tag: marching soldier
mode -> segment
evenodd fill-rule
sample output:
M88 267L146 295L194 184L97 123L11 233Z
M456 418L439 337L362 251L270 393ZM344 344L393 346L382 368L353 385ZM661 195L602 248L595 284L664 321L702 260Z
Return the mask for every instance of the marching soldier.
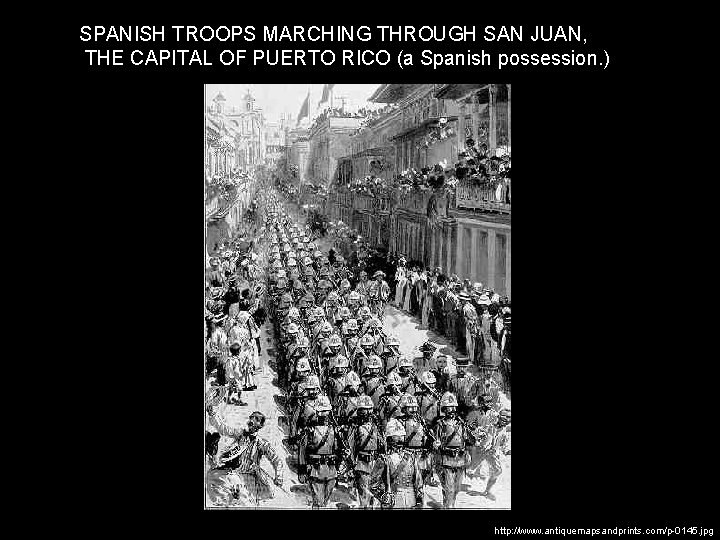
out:
M288 390L288 412L293 413L300 402L305 385L311 372L310 364L307 358L302 357L302 358L297 359L293 372L293 377L290 382Z
M360 377L353 371L349 371L344 378L345 387L337 396L334 402L332 402L333 411L338 423L342 427L347 426L354 417L358 407L359 398L363 396Z
M381 376L382 362L376 355L371 355L366 361L364 365L364 370L362 373L362 384L363 392L370 397L373 402L375 410L378 411L380 399L385 390L383 380Z
M337 463L340 453L343 449L341 438L330 421L331 406L327 396L320 396L317 401L316 408L316 417L314 421L302 430L298 467L298 480L302 483L309 483L312 496L312 508L326 507L337 481Z
M403 415L400 406L400 399L402 395L400 391L400 387L402 382L400 376L394 372L388 375L385 384L385 391L380 398L377 406L377 410L382 423L383 428L387 427L387 422L393 418L398 418Z
M330 358L328 366L329 376L325 384L326 392L331 402L334 403L337 397L345 388L345 376L349 368L349 363L347 358L342 355L337 355Z
M505 447L509 444L509 433L506 428L510 423L510 412L507 408L498 412L491 408L491 404L486 401L477 410L471 413L473 417L469 419L468 426L473 430L478 441L478 446L473 448L471 464L468 473L474 476L479 470L483 462L487 461L489 468L489 475L485 489L482 495L489 499L494 501L495 497L490 491L503 471L501 461L501 456L506 451Z
M423 417L425 425L429 427L433 427L439 415L439 396L436 390L436 379L432 372L426 371L420 375L420 384L418 384L415 394L416 399L418 400L419 414Z
M370 482L370 477L378 457L385 452L385 441L378 425L373 416L373 403L369 396L359 396L357 407L357 416L350 426L348 438L348 444L351 460L354 465L354 477L360 508L374 507L374 500L369 488Z
M374 355L375 342L372 336L367 333L360 338L358 347L355 347L351 360L352 367L358 371L365 361L372 355Z
M346 355L349 359L352 359L356 348L359 343L359 338L357 337L358 329L357 319L351 318L343 326L341 330L342 337L344 344Z
M400 354L399 350L400 342L396 336L392 335L387 337L384 349L381 355L384 365L384 372L386 376L388 374L396 369L400 360Z
M349 293L348 298L348 306L351 311L351 317L357 319L359 310L361 306L361 302L362 300L361 296L359 292L354 290Z
M408 357L402 357L399 363L397 372L400 377L401 381L400 389L401 393L407 394L414 396L416 390L415 385L416 374L415 374L413 361Z
M317 375L310 375L307 380L301 388L301 393L298 405L293 415L290 427L290 435L289 439L291 444L295 443L305 427L316 418L316 411L315 407L320 394L320 384Z
M472 408L472 403L478 394L478 379L467 371L469 364L469 357L461 357L456 359L456 374L451 377L447 389L457 397L458 405L458 414L461 418L465 418Z
M432 434L426 421L419 413L418 402L414 396L409 394L404 394L401 399L400 403L403 414L401 418L407 434L405 441L405 446L407 450L415 453L417 462L422 474L425 484L428 478L432 479L433 472L432 467Z
M385 429L387 448L387 452L384 456L380 456L373 468L370 479L370 490L381 503L381 508L422 508L424 503L424 486L422 476L415 454L404 448L404 442L407 435L403 424L397 419L391 419Z
M476 440L471 431L457 415L458 401L452 393L447 392L441 397L440 404L441 416L436 423L433 446L439 452L437 464L443 495L443 504L445 508L454 508L457 494L459 492L468 462L467 446L475 444Z

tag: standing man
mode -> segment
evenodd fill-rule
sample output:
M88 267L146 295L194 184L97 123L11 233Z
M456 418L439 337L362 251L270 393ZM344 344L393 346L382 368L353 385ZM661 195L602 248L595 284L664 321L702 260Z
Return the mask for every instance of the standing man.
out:
M476 336L478 329L478 316L474 307L470 301L470 298L466 293L461 293L460 298L462 305L462 315L465 325L465 342L467 354L473 364L475 362Z
M282 486L284 469L282 460L271 443L257 434L265 424L265 416L259 411L252 412L248 421L246 429L237 429L230 426L218 417L218 407L210 404L206 409L210 425L220 434L233 439L233 444L215 460L215 466L207 474L207 494L213 504L226 507L236 498L242 506L256 506L260 500L272 498L274 494L266 473L260 466L261 457L268 458L274 469L274 485Z
M388 423L386 430L387 453L378 459L371 474L370 483L370 488L372 492L379 500L383 509L390 508L422 508L424 503L424 486L421 472L415 454L405 449L404 444L407 433L401 421L397 419L391 419Z
M457 415L458 401L452 393L447 392L441 397L440 404L441 416L436 425L433 446L438 452L437 464L443 493L443 507L448 508L454 508L457 494L461 486L468 460L466 446L475 444L476 440L471 431Z
M448 390L457 396L458 406L458 415L464 419L471 409L473 400L478 394L478 386L479 382L477 378L471 374L466 372L469 366L469 357L461 357L456 359L456 366L457 370L455 375L451 377L448 386Z
M320 396L316 405L316 420L304 429L301 436L298 466L298 478L301 483L309 483L312 496L312 508L326 507L337 481L337 473L336 464L340 454L343 449L341 439L334 426L330 423L329 418L331 407L329 400L326 396Z
M369 396L363 395L358 398L357 414L350 426L348 440L350 458L354 464L354 477L360 508L373 507L374 500L370 488L370 476L379 456L386 452L385 441L378 425L373 416L373 402Z

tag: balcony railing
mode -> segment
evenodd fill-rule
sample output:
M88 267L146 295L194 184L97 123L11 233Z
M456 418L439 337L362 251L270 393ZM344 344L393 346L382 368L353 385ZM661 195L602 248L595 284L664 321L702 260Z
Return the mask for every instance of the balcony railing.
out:
M398 194L397 203L397 208L408 211L425 214L427 212L427 208L431 195L432 197L433 192L429 190L425 191L416 191L402 192Z
M494 211L511 214L511 204L497 200L496 190L477 187L466 183L457 184L456 193L456 207L474 210L485 210Z

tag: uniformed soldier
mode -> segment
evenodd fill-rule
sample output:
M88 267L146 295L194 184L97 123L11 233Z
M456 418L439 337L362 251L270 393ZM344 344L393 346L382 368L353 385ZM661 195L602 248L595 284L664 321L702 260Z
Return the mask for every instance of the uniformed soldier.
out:
M339 393L345 389L345 376L349 369L349 360L344 356L339 354L330 358L328 366L329 376L326 381L325 386L326 392L332 404L334 403ZM333 338L338 336L332 335Z
M370 490L381 503L381 508L422 508L424 503L424 486L422 476L416 456L413 452L404 449L404 442L407 435L404 427L400 420L392 418L385 429L387 448L387 453L379 458L373 468L370 479Z
M485 489L481 495L495 501L495 497L490 491L503 471L501 462L502 456L506 451L506 446L509 446L509 434L508 427L510 423L510 413L509 409L503 409L499 412L493 409L487 400L476 410L472 412L468 422L468 427L473 430L478 443L472 450L472 460L467 473L474 476L478 473L482 463L486 461L489 467L489 475Z
M375 342L372 336L368 334L364 334L359 340L359 346L354 349L351 360L351 364L354 370L359 370L363 364L370 356L375 354L374 350L375 346Z
M348 445L350 453L350 459L353 464L355 485L358 494L359 506L363 508L373 507L374 501L369 488L370 477L378 457L385 452L385 440L373 415L373 402L369 396L363 395L358 398L357 414L350 426L348 437Z
M419 376L420 382L416 387L415 396L418 401L419 413L424 419L425 425L432 428L439 415L439 395L436 389L436 379L434 375L431 371L426 371Z
M353 357L355 350L359 343L359 339L357 335L359 328L356 319L350 318L343 326L341 330L342 337L345 350L345 355L350 359Z
M335 324L338 330L342 330L350 319L350 310L347 306L343 306L338 309L338 316L335 320Z
M415 383L416 376L414 368L414 364L412 359L404 355L399 362L397 372L401 380L400 390L402 394L407 394L414 396L416 390Z
M360 378L355 371L350 371L344 377L345 388L336 396L336 400L332 402L333 412L338 423L341 427L345 427L351 422L355 415L357 410L360 397L364 396L362 391Z
M362 373L362 384L363 392L371 398L376 412L378 411L380 399L385 392L384 381L381 375L382 363L381 359L375 355L371 355L365 362Z
M305 427L302 431L298 464L298 480L302 483L308 482L311 490L313 508L326 507L337 480L337 463L343 449L342 440L330 420L331 406L327 396L320 396L317 401L316 408L316 416L313 422Z
M382 351L381 358L384 364L384 370L385 376L396 369L400 360L400 350L399 352L400 342L397 336L391 335L386 338L384 350Z
M402 411L400 407L400 399L402 395L400 391L400 387L402 383L400 376L396 372L392 372L387 377L385 383L385 390L380 399L377 406L377 411L382 423L384 429L391 418L398 418L402 416Z
M454 508L457 494L460 489L466 468L468 464L467 446L475 444L476 440L472 432L462 420L457 416L458 402L455 396L451 392L447 392L441 397L440 404L441 415L436 424L433 446L438 452L436 463L441 483L443 496L443 504L445 508Z
M309 362L307 358L302 357L297 360L293 370L292 371L293 375L288 388L288 412L292 415L300 402L304 388L305 388L304 384L306 383L311 373L311 370Z
M290 426L289 440L291 444L295 443L305 427L314 420L316 413L315 406L320 395L320 383L317 375L310 375L305 383L300 387L301 391L300 399L293 415Z
M351 317L357 318L359 310L361 306L361 297L358 291L353 290L349 293L348 298L348 306L351 311Z
M407 434L405 441L405 447L410 451L415 452L418 464L423 476L423 481L432 480L433 473L432 462L432 425L427 423L425 419L419 412L419 404L415 396L410 394L404 394L401 399L400 403L403 414L401 418Z
M447 389L457 397L458 405L458 414L461 418L465 418L472 408L472 403L478 394L478 379L473 375L467 372L469 365L469 357L460 357L456 359L456 374L451 377Z

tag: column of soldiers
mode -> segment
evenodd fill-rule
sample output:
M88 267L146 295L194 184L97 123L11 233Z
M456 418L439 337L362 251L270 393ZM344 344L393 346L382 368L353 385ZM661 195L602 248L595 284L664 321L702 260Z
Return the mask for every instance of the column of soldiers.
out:
M456 359L457 373L448 375L447 360L428 343L421 348L422 357L412 358L401 355L399 337L385 334L382 323L384 307L390 293L383 271L363 270L356 281L342 257L322 254L308 229L293 223L276 194L267 195L264 222L258 240L267 257L266 308L273 324L278 382L286 393L285 408L289 420L287 444L296 457L298 480L308 486L314 507L325 507L339 482L356 491L359 507L422 508L425 502L424 485L442 485L443 507L452 508L466 471L471 474L486 460L491 470L485 496L494 499L491 490L501 472L500 454L508 449L510 410L502 400L495 367L488 365L479 379L468 372L469 358Z

